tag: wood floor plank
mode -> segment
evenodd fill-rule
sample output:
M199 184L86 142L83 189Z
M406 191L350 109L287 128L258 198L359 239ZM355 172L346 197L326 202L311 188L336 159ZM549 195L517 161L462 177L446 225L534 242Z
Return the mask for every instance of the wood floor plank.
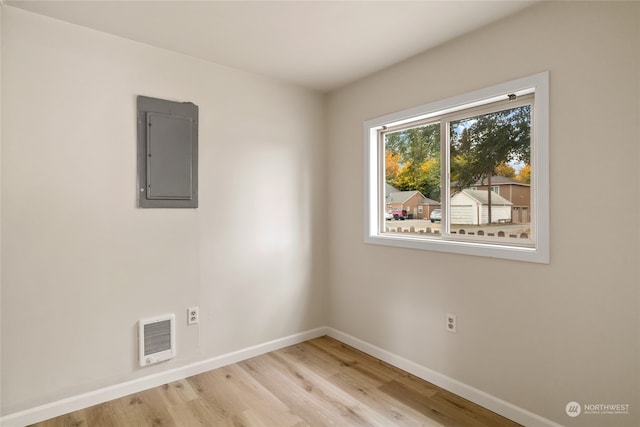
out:
M353 368L361 370L364 374L379 378L384 382L396 379L400 381L408 380L423 388L428 387L436 387L431 384L427 383L411 374L374 357L334 339L329 337L322 337L318 339L309 341L310 344L320 348Z
M318 398L320 404L333 406L345 419L349 425L353 425L362 423L362 425L387 425L388 421L378 413L370 410L347 392L324 378L313 369L308 368L300 364L292 363L284 357L278 352L273 352L270 356L280 364L282 368L287 370L300 388L304 388L307 392L315 394Z
M333 376L328 379L331 383L348 392L371 410L380 414L388 420L387 425L400 426L420 426L437 427L441 425L423 414L406 405L400 401L379 390L379 387L368 387L368 385L364 384L344 373L340 373Z
M433 420L439 423L443 426L450 427L465 425L463 420L450 419L447 415L442 413L432 399L424 399L421 395L405 385L399 382L394 380L381 387L380 390L392 397L403 402Z
M344 367L359 371L364 375L382 383L389 381L395 378L397 375L394 370L389 369L385 363L376 359L375 362L370 362L366 355L354 349L327 337L327 339L317 339L308 341L308 344L317 348L327 354L329 357L334 359Z
M298 427L349 426L502 427L514 427L518 424L382 361L329 337L321 337L221 368L49 420L34 425L40 427L211 427Z
M278 391L278 396L281 400L295 411L300 413L302 418L312 426L323 425L351 425L355 426L374 425L381 425L382 419L378 415L367 410L348 394L327 382L320 376L302 366L294 366L276 354L272 353L266 358L259 358L247 362L247 368L252 370L252 374L260 376L260 382L268 382L275 381L279 384Z
M195 419L199 421L193 425L198 426L199 423L203 426L212 426L221 424L225 418L220 417L219 411L203 398L200 398L189 401L186 405L185 411L190 411Z
M284 358L289 359L293 363L298 362L322 376L331 383L368 407L386 419L386 425L411 426L423 425L432 426L439 425L422 414L390 397L377 389L385 383L380 380L364 374L360 370L352 368L351 364L355 364L355 360L347 364L340 362L335 358L323 358L322 355L329 356L329 354L309 345L302 344L290 347L274 352Z
M295 359L296 361L308 367L312 367L317 372L322 372L325 376L330 376L340 372L342 368L341 364L334 359L325 356L325 354L307 342L304 342L299 344L279 350L278 351L279 353Z
M248 425L245 418L258 417L270 425L277 425L285 427L295 425L303 421L300 417L294 414L266 388L245 371L237 365L233 365L211 371L199 376L199 387L203 398L208 402L214 402L218 409L223 419L230 419L243 425Z
M78 412L61 416L53 419L47 426L54 427L84 427L88 425L85 417L83 411L78 411Z
M343 373L352 377L356 378L363 383L371 387L378 387L391 379L387 377L374 375L368 373L364 373L361 369L356 369L353 365L358 365L355 360L346 361L315 346L307 342L301 344L283 349L277 352L285 357L294 358L295 361L320 374L327 378Z
M207 424L206 418L200 417L198 412L194 411L190 405L187 404L183 405L177 405L169 407L167 409L173 421L177 427L204 427L211 424Z
M166 402L164 398L164 386L148 390L135 394L130 401L130 405L136 408L135 411L127 411L127 417L136 425L155 426L171 426L175 425L171 416L167 409Z
M134 396L127 397L107 402L87 408L83 411L85 414L88 426L95 426L116 427L122 425L129 420L128 412L135 411L135 405L137 405L137 401Z
M444 391L440 387L425 381L409 373L347 345L330 337L322 337L318 339L309 341L310 345L317 346L338 359L349 367L361 372L363 375L378 379L384 383L394 380L399 382L412 389L426 396L432 396L439 392Z
M163 398L167 404L171 406L180 405L191 400L199 398L198 394L187 380L183 379L169 384L162 385L163 394Z
M446 414L451 418L464 420L470 426L484 426L489 425L497 427L509 427L514 425L513 421L503 417L487 409L473 403L461 397L446 391L437 393L432 399L437 403L442 412Z

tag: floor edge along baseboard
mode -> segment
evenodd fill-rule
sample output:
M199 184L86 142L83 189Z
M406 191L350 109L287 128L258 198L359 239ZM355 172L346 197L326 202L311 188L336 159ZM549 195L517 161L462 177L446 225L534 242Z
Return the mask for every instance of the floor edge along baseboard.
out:
M173 368L146 376L63 399L0 417L0 427L22 427L86 408L92 406L176 381L251 358L263 354L328 334L326 327L320 327L229 353L179 367Z
M444 389L520 424L526 426L549 427L562 427L561 425L473 387L390 352L335 329L326 327L327 335L367 354L390 364Z
M22 427L142 391L245 360L266 353L322 336L327 335L355 348L458 395L523 425L556 427L560 425L554 422L432 370L340 331L329 327L320 327L201 361L99 389L0 417L0 424L4 427Z

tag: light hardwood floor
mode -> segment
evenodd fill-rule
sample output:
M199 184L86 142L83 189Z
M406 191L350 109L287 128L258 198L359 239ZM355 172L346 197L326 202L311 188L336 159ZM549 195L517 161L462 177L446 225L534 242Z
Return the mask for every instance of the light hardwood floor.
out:
M315 426L517 426L518 424L329 337L321 337L228 366L36 424L41 427L104 426L234 426L296 427Z

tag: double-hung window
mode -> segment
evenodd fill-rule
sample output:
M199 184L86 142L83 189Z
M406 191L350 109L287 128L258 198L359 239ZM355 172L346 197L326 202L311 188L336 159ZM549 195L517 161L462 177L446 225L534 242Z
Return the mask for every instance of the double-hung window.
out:
M365 122L365 241L369 243L545 263L549 263L548 94L548 73L535 75L388 115Z

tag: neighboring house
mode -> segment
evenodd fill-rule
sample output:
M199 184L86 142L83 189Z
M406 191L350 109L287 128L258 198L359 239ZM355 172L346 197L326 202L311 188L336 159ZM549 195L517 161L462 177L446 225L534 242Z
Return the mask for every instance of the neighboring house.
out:
M435 209L440 208L440 202L427 198L420 192L416 190L408 191L401 191L386 182L385 186L386 208L387 212L404 212L404 216L411 214L413 218L422 219L429 219L431 212Z
M395 192L399 192L400 190L387 183L385 183L385 195L388 195Z
M429 219L432 211L436 209L440 209L441 203L437 201L428 198L424 198L418 205L418 211L417 218L422 219Z
M466 189L457 193L451 197L450 210L451 224L467 224L480 225L488 223L488 195L486 190L474 190ZM494 193L491 197L491 204L492 222L511 222L512 203L498 194Z
M388 192L385 194L386 202L386 208L387 212L400 212L404 216L408 216L411 218L418 218L418 204L426 198L422 193L416 190L412 191L400 191ZM389 186L393 189L393 187Z
M526 223L530 222L530 212L531 188L530 184L523 183L512 179L501 176L492 176L491 181L492 191L512 203L512 212L511 214L512 222L521 223ZM470 189L475 190L482 190L487 191L489 187L485 179L477 183Z

